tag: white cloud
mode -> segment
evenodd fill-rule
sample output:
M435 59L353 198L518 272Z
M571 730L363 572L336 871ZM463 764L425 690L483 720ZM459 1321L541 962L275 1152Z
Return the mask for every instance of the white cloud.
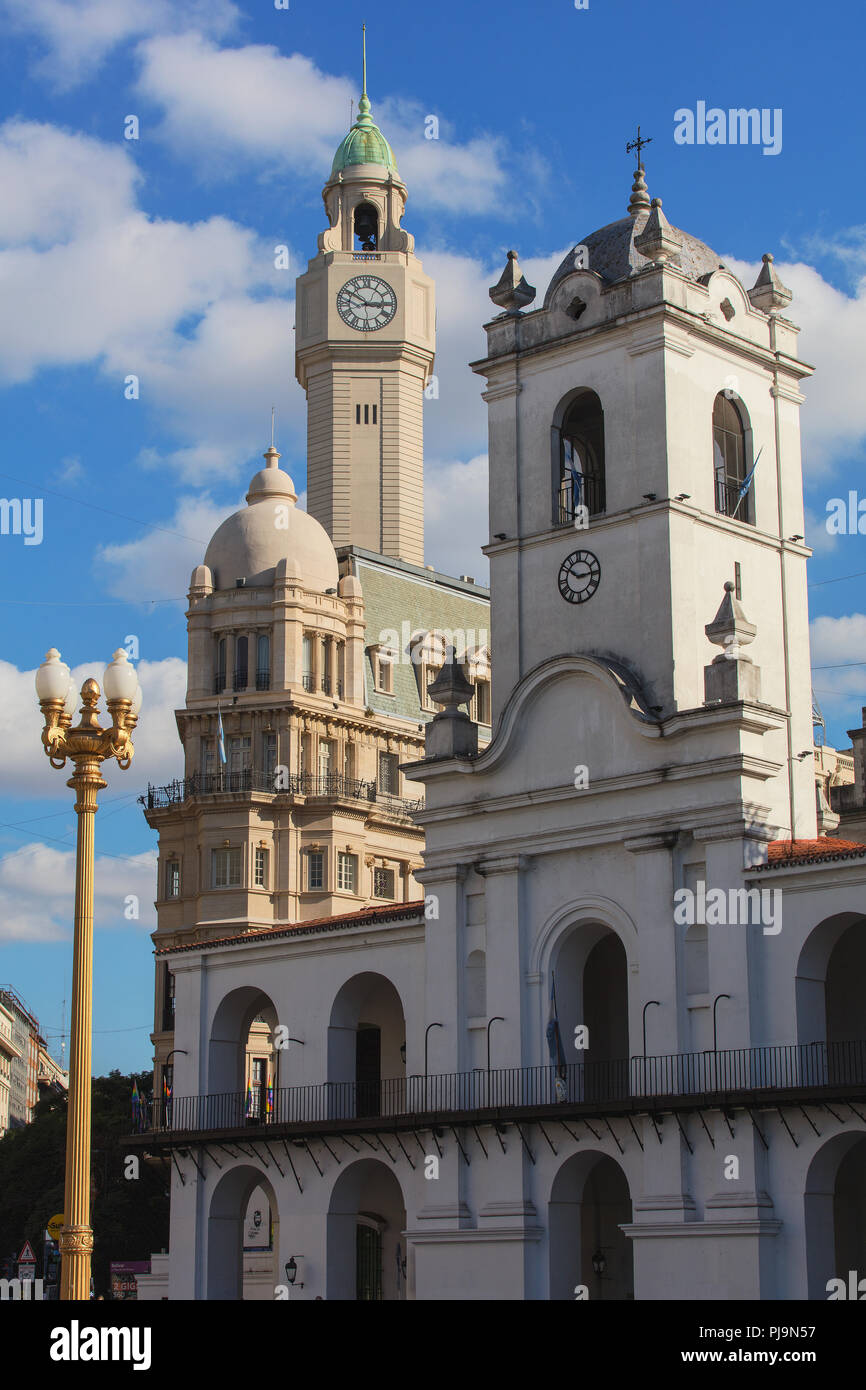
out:
M173 656L160 661L139 660L137 668L143 694L142 714L134 735L135 755L129 771L121 772L111 761L105 765L109 772L110 798L141 792L148 782L160 785L182 774L183 758L173 711L184 706L186 690L186 663ZM40 741L43 721L35 693L35 668L23 671L8 662L0 661L0 745L4 750L4 792L7 797L68 799L71 808L71 794L64 784L68 773L51 768ZM88 676L94 676L101 685L104 668L111 656L109 652L101 661L95 660L72 667L72 676L78 689ZM107 724L103 703L102 725Z
M135 205L138 177L128 153L45 125L12 121L0 127L0 177L6 190L0 214L0 382L21 383L45 367L90 364L115 381L119 397L128 374L139 378L139 401L129 401L129 410L158 406L163 427L176 432L180 449L169 461L182 478L234 476L250 449L250 418L261 418L263 443L272 402L281 401L281 428L290 437L301 428L304 401L300 388L285 389L285 363L291 359L293 310L287 276L274 268L273 248L249 230L219 216L193 225L150 218Z
M816 366L815 374L801 385L807 401L801 410L806 476L829 472L845 453L861 453L866 437L866 394L862 389L862 346L866 336L866 279L861 280L853 296L846 294L827 282L815 268L805 263L775 263L781 279L793 292L793 302L784 314L802 327L798 348L799 357ZM755 282L759 266L725 256L726 263L748 288Z
M97 564L108 573L107 588L112 595L137 603L143 598L186 600L192 568L202 563L209 540L219 525L229 514L244 504L241 496L234 506L218 506L205 494L180 498L173 516L162 529L153 529L131 542L104 545L97 553Z
M141 70L137 86L139 93L163 110L160 133L175 152L193 160L205 176L233 172L239 165L253 160L294 167L320 177L323 183L337 146L349 127L350 100L358 96L355 83L326 74L301 53L284 57L274 45L249 45L239 48L221 48L200 34L189 32L179 36L153 38L140 45Z
M194 28L220 36L233 31L239 17L239 9L229 0L185 0L181 6L173 0L62 0L2 0L2 8L11 27L37 37L44 51L36 70L50 79L58 90L68 90L94 73L113 50L123 43L151 34Z
M175 153L195 162L197 172L207 178L232 175L246 163L254 162L276 171L291 168L324 184L337 146L350 126L350 103L358 97L357 80L329 75L300 53L283 56L275 46L262 44L223 49L200 34L187 33L179 36L151 38L140 45L141 69L137 90L164 113L159 133ZM488 214L501 204L507 185L504 142L497 136L482 133L460 144L443 120L439 140L424 139L425 112L418 103L385 98L374 102L373 117L393 147L401 177L408 185L414 206L450 208L462 214Z
M840 746L847 746L846 729L861 725L861 711L866 701L866 666L863 662L866 651L866 614L853 613L837 617L825 616L814 618L810 624L811 655L813 670L813 686L824 711L836 730L829 736Z
M479 584L487 585L488 561L480 552L480 546L488 542L488 462L486 453L465 462L456 461L425 471L425 561L442 572L454 575L469 573Z
M71 939L75 885L75 851L60 849L35 840L0 857L0 941L40 942ZM94 876L94 924L96 928L115 928L130 925L152 931L157 926L153 902L156 895L156 850L149 850L137 855L123 858L97 855Z

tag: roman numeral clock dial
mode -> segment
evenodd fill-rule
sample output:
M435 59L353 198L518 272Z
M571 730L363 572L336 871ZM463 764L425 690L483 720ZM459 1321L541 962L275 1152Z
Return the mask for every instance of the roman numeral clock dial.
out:
M566 557L559 570L558 585L561 596L568 602L580 604L589 600L597 590L600 580L600 564L596 556L591 551L577 550Z
M389 283L376 275L359 275L346 282L337 293L337 308L341 318L350 328L362 332L369 332L384 328L394 317L397 306L396 294Z

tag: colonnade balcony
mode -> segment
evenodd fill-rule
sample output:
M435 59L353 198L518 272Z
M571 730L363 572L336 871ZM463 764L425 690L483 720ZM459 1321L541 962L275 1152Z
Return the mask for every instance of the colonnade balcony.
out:
M160 786L149 785L146 793L139 799L146 812L169 810L196 799L257 793L281 797L329 802L344 800L356 805L361 802L380 813L408 821L425 806L423 799L402 798L383 791L375 780L356 779L337 774L317 775L310 773L287 774L252 768L233 770L224 768L217 772L197 774Z
M505 1068L360 1081L342 1081L274 1089L264 1106L252 1105L250 1091L156 1099L137 1116L136 1131L143 1140L184 1143L197 1136L273 1137L371 1131L410 1132L424 1127L620 1116L786 1105L866 1103L866 1038L852 1041L815 1042L520 1068Z

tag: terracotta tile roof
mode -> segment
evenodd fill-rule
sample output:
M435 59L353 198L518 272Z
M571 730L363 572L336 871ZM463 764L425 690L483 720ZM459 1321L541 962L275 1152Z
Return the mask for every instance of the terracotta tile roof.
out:
M866 855L866 844L860 842L828 837L823 837L816 839L771 841L768 845L768 863L758 867L762 869L778 868L791 864L800 864L861 857Z
M316 919L253 931L237 933L219 938L209 938L176 946L154 949L157 956L188 951L207 949L228 944L255 942L285 937L340 930L345 927L355 927L367 924L372 925L402 918L423 918L425 902L421 899L412 902L396 904L386 907L368 907L352 913Z

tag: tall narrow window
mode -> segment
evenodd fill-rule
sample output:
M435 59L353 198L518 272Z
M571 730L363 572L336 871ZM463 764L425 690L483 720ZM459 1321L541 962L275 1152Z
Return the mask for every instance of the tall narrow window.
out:
M355 411L356 409L356 424L361 424L361 408L360 404L356 404Z
M316 851L310 850L307 855L307 888L311 891L321 891L324 886L324 855L322 851Z
M345 643L339 640L336 645L336 694L341 700L344 696L345 682Z
M748 456L747 435L744 419L744 408L724 393L719 393L715 399L713 411L713 454L715 489L715 508L717 513L754 525L754 506L753 485L743 491L751 461Z
M233 687L235 691L242 691L246 689L248 684L248 672L249 668L248 657L249 642L247 636L241 636L236 639L235 652L235 661Z
M606 505L604 447L604 422L601 401L594 391L585 390L570 405L559 428L554 431L558 470L557 493L554 510L557 525L572 524L582 516L586 517L604 512Z
M214 685L215 693L220 694L225 690L226 682L226 638L222 637L217 641L215 680Z
M318 774L323 790L327 789L329 779L333 769L333 744L331 740L320 739L318 747Z
M377 424L377 405L374 403L372 406L372 424L375 425Z
M263 733L262 740L262 768L266 779L272 779L276 767L277 747L277 736L274 731Z
M397 795L399 788L399 775L398 758L396 754L380 752L378 756L378 778L379 790L383 793Z
M357 856L350 853L339 852L337 858L337 886L338 890L351 893L355 893L357 874Z
M305 633L303 637L302 652L302 677L304 690L310 691L314 690L313 679L313 634Z
M268 634L259 634L256 640L256 690L267 690L270 686L270 638Z
M256 847L255 851L254 866L254 886L260 888L268 888L268 852L266 848L260 847Z
M165 879L165 894L166 898L176 898L180 896L180 862L176 859L171 859L166 862Z

